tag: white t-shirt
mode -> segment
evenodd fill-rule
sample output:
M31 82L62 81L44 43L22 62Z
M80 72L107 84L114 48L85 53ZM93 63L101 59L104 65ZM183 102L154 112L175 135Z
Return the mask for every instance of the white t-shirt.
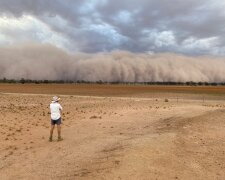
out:
M61 117L60 110L62 110L62 106L58 103L57 102L53 102L50 104L51 118L53 120L57 120Z

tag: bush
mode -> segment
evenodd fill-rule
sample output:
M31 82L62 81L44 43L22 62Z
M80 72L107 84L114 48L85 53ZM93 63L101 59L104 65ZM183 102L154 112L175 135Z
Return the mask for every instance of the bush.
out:
M169 102L169 100L167 99L165 99L165 102Z

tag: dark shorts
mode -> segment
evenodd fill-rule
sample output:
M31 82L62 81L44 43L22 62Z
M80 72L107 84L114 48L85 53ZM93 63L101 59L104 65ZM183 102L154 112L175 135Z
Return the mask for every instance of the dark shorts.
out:
M60 118L56 120L52 120L51 118L51 125L56 125L54 124L60 125L61 123L61 118Z

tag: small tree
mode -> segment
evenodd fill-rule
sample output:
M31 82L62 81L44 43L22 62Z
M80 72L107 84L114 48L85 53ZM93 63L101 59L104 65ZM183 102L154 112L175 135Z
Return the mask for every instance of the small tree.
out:
M24 84L26 82L24 78L21 78L20 83Z

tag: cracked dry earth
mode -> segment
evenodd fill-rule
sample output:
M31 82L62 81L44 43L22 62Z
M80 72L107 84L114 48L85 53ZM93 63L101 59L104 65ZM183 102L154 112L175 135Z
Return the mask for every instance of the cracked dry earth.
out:
M110 179L127 179L131 180L166 179L216 179L221 180L225 179L225 110L223 101L214 101L202 102L190 99L178 102L171 100L165 103L164 98L151 98L147 99L137 98L123 98L115 97L101 98L93 97L61 96L63 109L63 121L62 130L64 141L56 142L56 131L53 142L48 142L50 123L48 107L52 96L43 95L1 94L0 109L0 180L29 179L29 180L52 179L66 180L81 179Z

